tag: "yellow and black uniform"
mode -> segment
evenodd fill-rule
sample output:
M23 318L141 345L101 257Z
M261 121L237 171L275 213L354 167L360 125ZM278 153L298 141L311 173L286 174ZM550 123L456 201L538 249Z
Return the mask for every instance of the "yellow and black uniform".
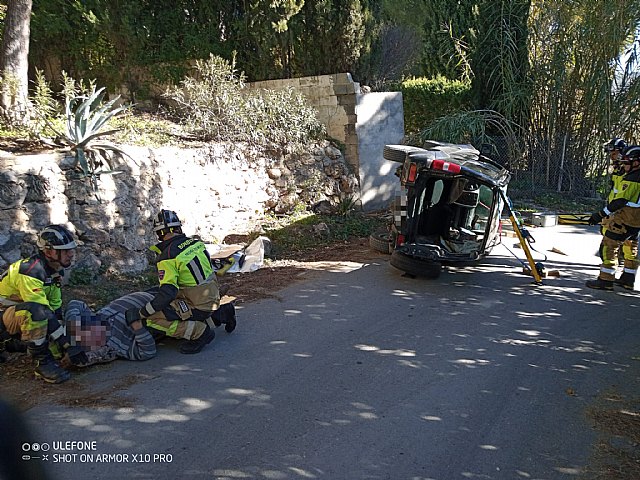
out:
M180 233L149 248L158 254L156 261L159 283L159 288L153 299L140 310L140 316L147 319L147 326L160 331L170 337L191 340L199 338L207 327L205 321L219 306L220 298L216 274L212 268L210 258L203 242Z
M620 197L626 198L625 190L623 188L623 183L625 175L624 168L619 163L612 173L611 179L612 187L608 197L608 203ZM623 241L621 249L624 260L632 264L636 259L638 251L638 241L636 237ZM602 257L602 248L604 248L604 243L601 246L601 259ZM635 271L631 271L627 272L635 275ZM626 193L631 194L634 192L630 191ZM604 227L601 233L604 235ZM631 197L630 201L634 201Z
M77 245L72 233L63 225L49 225L39 232L36 244L40 253L27 259L20 260L12 264L0 277L0 349L13 345L13 341L20 338L19 345L24 346L36 364L35 375L50 383L60 383L70 379L70 374L57 363L53 356L67 355L71 364L79 364L86 360L86 355L81 347L71 346L61 322L61 308L62 304L61 283L64 269L71 266Z
M627 243L630 252L625 257L623 275L623 280L627 280L624 286L632 289L638 266L637 253L637 237L640 230L640 169L636 169L627 174L619 181L618 190L615 196L602 211L593 215L600 217L603 228L602 253L602 262L598 279L611 283L615 278L618 254L621 246Z
M61 283L63 271L56 271L49 266L42 252L30 258L20 260L10 265L8 269L0 278L0 305L8 306L2 314L2 322L7 332L11 335L19 334L22 341L31 343L37 346L45 344L48 336L53 342L64 336L64 329L58 320L58 314L62 305L61 292Z

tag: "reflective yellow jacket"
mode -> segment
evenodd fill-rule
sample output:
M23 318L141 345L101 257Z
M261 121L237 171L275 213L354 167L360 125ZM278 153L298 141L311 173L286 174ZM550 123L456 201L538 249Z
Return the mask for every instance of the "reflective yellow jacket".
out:
M22 259L10 265L7 271L0 275L0 296L17 302L33 302L47 306L54 312L62 306L61 289L61 283L63 271L56 271L49 266L41 253L27 259Z
M154 298L141 310L142 316L148 316L167 307L177 296L179 291L200 285L211 279L213 271L209 255L203 242L195 238L190 238L183 234L171 238L149 248L158 254L156 262L160 287Z

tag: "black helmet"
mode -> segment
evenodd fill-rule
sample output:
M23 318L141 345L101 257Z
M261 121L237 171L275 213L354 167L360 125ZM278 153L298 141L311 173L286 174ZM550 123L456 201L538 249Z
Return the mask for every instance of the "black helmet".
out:
M65 250L75 249L77 245L72 233L65 227L60 225L49 225L42 230L38 235L37 241L37 245L40 250L46 249Z
M619 138L614 138L608 142L604 144L604 151L606 152L610 152L617 151L622 152L627 146L626 142L623 139Z
M181 228L182 224L177 215L174 211L162 209L155 217L153 226L154 230L158 236L160 238L169 233L173 232L180 233L182 232Z

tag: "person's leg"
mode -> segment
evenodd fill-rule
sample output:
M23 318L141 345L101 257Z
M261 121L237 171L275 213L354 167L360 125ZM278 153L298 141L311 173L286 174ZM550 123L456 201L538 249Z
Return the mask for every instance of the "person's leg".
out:
M146 319L146 325L153 335L153 330L161 332L172 338L185 339L185 341L180 347L180 353L191 354L198 353L215 338L215 332L203 321L199 321L191 319L185 320L181 320L175 312L165 310L161 312L157 312ZM171 317L168 320L167 316Z
M162 312L157 312L146 319L146 324L147 328L151 328L161 332L165 335L172 338L191 340L199 338L202 334L205 328L206 324L203 322L192 320L178 320L180 319L171 320L167 319Z
M49 318L53 313L45 306L31 302L25 302L9 308L3 314L3 323L10 333L20 330L21 340L27 343L27 351L34 360L36 364L34 372L36 376L49 383L62 383L70 378L69 372L63 369L54 359L47 342Z
M621 274L620 278L616 280L616 283L626 289L633 291L638 267L638 261L637 257L638 251L638 246L637 233L634 237L625 241L622 248L624 259L623 273Z
M595 280L590 280L586 282L586 286L590 288L604 290L613 290L613 283L615 279L615 275L616 269L618 252L623 240L611 238L608 231L603 238L602 243L602 263L600 266L600 272L598 278Z

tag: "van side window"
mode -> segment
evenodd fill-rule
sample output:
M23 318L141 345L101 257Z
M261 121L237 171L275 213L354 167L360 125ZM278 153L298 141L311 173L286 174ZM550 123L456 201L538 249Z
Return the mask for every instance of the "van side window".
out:
M430 202L432 206L433 205L437 204L439 202L443 192L444 188L444 182L440 179L438 179L434 184Z

